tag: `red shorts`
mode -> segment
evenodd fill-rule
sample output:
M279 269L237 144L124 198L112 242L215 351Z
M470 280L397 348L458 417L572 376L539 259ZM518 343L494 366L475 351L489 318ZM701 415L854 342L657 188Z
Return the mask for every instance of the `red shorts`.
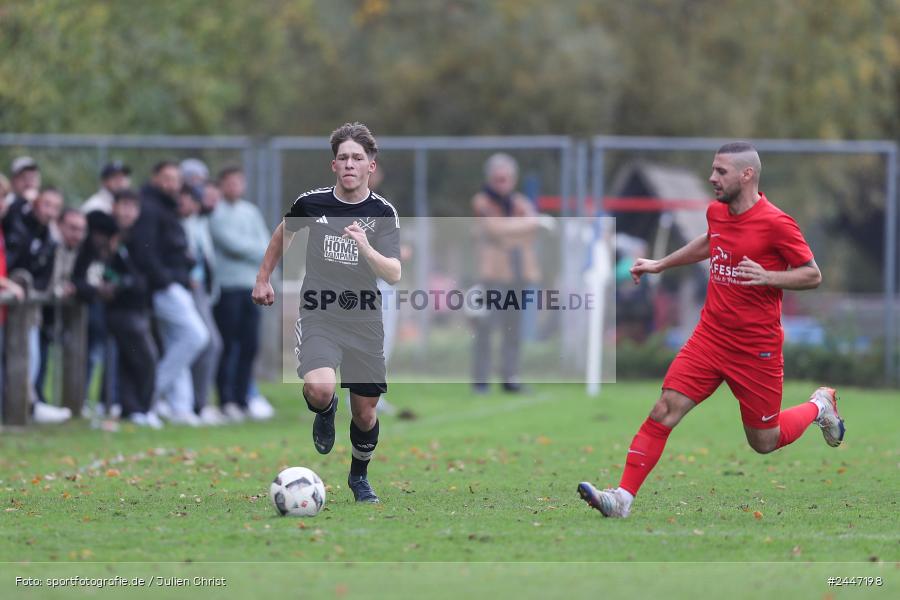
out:
M663 381L663 388L679 392L698 404L707 398L725 381L739 402L743 423L749 427L759 429L773 428L778 425L781 407L783 383L783 358L781 353L755 356L745 351L740 352L717 345L693 335L679 352L671 364Z

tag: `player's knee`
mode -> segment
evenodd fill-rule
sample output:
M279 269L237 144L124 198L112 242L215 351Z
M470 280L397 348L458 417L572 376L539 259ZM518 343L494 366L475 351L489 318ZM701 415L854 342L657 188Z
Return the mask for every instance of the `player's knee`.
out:
M662 423L665 419L669 412L668 405L662 397L654 405L649 415L651 419L657 422Z
M681 406L679 402L679 398L668 390L664 390L660 398L653 407L649 416L653 420L668 427L674 427L681 419L686 411Z
M303 394L309 404L317 408L324 408L328 406L332 399L334 392L334 385L321 383L305 383L303 389Z
M374 409L354 410L352 412L352 420L361 431L369 431L374 427L377 420L377 416L376 411Z
M360 430L367 431L374 427L377 417L376 406L365 403L351 403L351 415L354 422Z
M777 449L777 439L773 440L767 439L749 438L748 442L752 449L759 454L767 454L772 452Z

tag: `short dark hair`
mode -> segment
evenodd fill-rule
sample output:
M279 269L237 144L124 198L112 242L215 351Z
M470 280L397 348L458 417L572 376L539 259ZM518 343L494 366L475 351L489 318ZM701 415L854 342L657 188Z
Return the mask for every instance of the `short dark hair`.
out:
M376 156L378 151L377 143L373 135L366 125L359 122L346 123L331 133L330 140L333 156L337 156L339 146L344 142L350 140L354 141L361 145L370 160Z
M229 165L224 168L218 173L217 180L220 183L230 176L237 174L243 174L243 168L239 166L235 165Z
M180 192L181 195L187 195L191 197L191 199L197 202L201 201L201 196L199 191L196 187L186 183L183 183Z
M717 154L735 154L749 152L756 152L756 148L751 143L744 141L729 142L721 146L717 152Z
M86 217L88 226L89 235L100 234L110 236L114 235L119 230L113 217L100 210L95 210L88 213Z
M113 197L116 204L121 201L132 200L130 201L140 202L139 196L134 190L130 189L123 189L115 192Z
M177 163L171 160L166 159L158 162L153 166L152 171L152 175L157 175L163 170L170 167L178 169L179 167Z

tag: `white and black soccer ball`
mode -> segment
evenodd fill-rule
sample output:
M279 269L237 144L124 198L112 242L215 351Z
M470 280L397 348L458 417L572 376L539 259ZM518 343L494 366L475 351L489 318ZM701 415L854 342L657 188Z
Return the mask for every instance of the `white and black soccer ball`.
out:
M289 467L279 473L270 486L270 497L274 506L281 516L316 516L325 504L326 492L324 484L320 477L311 469L303 467Z

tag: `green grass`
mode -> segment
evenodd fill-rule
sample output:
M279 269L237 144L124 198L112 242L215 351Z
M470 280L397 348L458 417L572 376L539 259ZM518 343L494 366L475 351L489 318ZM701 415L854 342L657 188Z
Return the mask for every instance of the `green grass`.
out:
M616 484L630 439L658 395L658 382L607 384L600 398L588 399L577 386L538 386L530 396L472 396L460 385L394 385L389 400L418 414L415 421L381 417L381 438L369 476L382 501L381 506L356 506L345 484L349 461L348 412L343 402L338 413L338 442L330 456L317 455L310 440L311 415L301 405L296 386L265 387L278 410L277 421L209 429L170 428L157 432L125 426L117 434L92 430L84 423L3 432L0 438L0 561L183 563L212 562L504 562L508 563L635 562L784 562L776 570L795 583L803 579L792 565L813 562L894 562L900 560L900 535L897 486L900 452L896 431L900 410L896 391L842 390L840 407L848 426L847 441L838 449L828 448L814 425L797 443L767 456L756 455L745 443L737 404L725 387L690 414L671 436L664 455L638 497L629 520L607 520L587 508L574 489L585 478L599 485ZM435 582L479 580L479 590L515 583L535 592L527 574L580 573L578 565L396 566L371 572L376 582L405 574ZM278 517L267 498L268 483L281 468L293 465L313 467L329 486L326 508L318 517L303 519ZM642 567L687 584L701 576L672 564ZM335 592L333 574L352 582L337 564L309 575L330 593ZM785 389L785 407L806 399L815 385L790 383ZM234 592L245 579L252 592L255 577L248 571L231 585ZM604 570L600 564L574 579L583 583ZM851 575L860 569L843 568L834 573L823 567L820 574ZM712 567L742 573L737 565ZM286 578L298 572L281 564ZM887 581L900 579L892 567Z

